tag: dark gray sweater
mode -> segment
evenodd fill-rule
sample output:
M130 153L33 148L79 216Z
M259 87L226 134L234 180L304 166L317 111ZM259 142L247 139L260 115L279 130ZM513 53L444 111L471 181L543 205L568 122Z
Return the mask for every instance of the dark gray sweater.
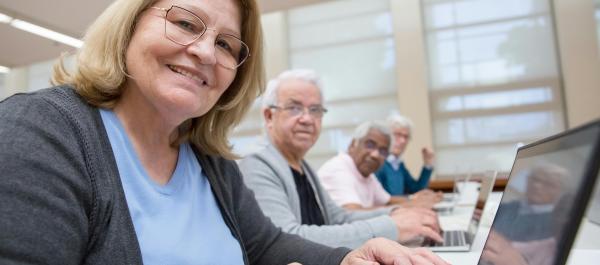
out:
M0 264L142 264L141 254L128 209L115 160L98 109L87 104L70 88L64 86L44 90L30 94L18 94L0 102ZM197 158L206 174L219 205L223 217L235 238L240 242L244 255L245 264L286 264L293 261L309 264L339 264L349 250L344 248L332 249L282 232L265 217L258 206L251 191L244 186L238 168L234 162L219 157L204 155L201 151L195 150Z

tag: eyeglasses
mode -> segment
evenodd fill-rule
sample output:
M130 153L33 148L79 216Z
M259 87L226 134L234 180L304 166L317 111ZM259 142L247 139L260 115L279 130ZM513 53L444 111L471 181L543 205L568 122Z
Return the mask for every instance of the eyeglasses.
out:
M377 150L380 156L384 157L382 158L387 158L389 154L389 148L385 147L378 147L377 143L374 141L370 139L368 139L363 142L364 149L365 148L371 152Z
M394 132L393 135L396 138L403 138L408 141L409 139L410 141L410 134L398 132Z
M314 105L307 107L302 106L302 105L293 104L291 105L284 106L282 107L274 105L269 106L269 108L277 109L281 109L287 112L292 116L296 117L304 114L306 109L308 113L312 118L319 119L323 117L323 116L327 111L327 109L319 105Z
M165 36L175 43L185 46L190 45L204 35L207 30L217 31L215 29L209 28L206 25L197 15L183 8L176 6L172 6L168 9L159 7L150 7L158 10L165 11ZM219 33L215 41L216 59L219 64L229 69L235 69L245 62L250 55L249 47L243 41L237 37L229 34Z

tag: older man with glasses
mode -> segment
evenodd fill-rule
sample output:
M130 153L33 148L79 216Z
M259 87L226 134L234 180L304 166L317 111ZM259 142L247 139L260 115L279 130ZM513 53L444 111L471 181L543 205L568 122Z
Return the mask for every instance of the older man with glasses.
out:
M247 186L253 190L263 212L278 226L286 232L297 234L312 241L335 247L344 246L354 248L359 246L369 239L375 237L384 237L402 242L406 242L425 236L440 241L435 215L420 209L406 209L396 210L390 213L390 208L358 212L348 211L336 205L331 199L321 185L314 171L304 160L304 156L317 140L320 134L322 119L327 110L323 106L320 80L313 70L290 70L282 73L276 78L270 81L263 99L263 114L270 144L263 150L245 158L240 163L240 168Z

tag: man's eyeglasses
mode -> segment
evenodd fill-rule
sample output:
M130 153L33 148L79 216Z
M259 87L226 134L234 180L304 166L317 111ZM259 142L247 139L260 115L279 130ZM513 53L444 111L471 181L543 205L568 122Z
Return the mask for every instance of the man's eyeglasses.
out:
M306 109L309 115L315 119L319 119L323 117L323 116L327 111L327 109L319 105L314 105L307 107L300 105L292 104L294 105L289 105L281 107L279 106L273 105L269 106L269 108L276 109L280 109L287 112L292 116L296 117L304 114Z
M370 139L363 141L363 143L364 148L365 148L371 152L375 150L377 150L380 156L384 157L382 158L387 158L389 154L389 148L385 147L378 147L377 143L374 141Z
M172 6L168 9L159 7L150 7L154 9L165 11L165 36L170 40L181 45L186 46L194 42L202 36L208 30L215 30L207 27L205 23L195 14L183 8L176 6ZM228 34L220 33L217 37L215 44L216 58L218 63L227 68L232 70L238 68L250 55L249 47L238 37Z

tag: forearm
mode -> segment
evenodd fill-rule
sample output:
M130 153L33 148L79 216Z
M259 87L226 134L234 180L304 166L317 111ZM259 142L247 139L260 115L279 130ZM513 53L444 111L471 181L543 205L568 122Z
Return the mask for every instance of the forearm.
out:
M302 224L300 219L295 216L287 203L280 203L287 201L286 199L278 200L269 200L267 201L258 199L263 212L272 220L275 225L282 228L284 232L295 234L312 241L332 247L344 247L355 248L359 246L369 239L376 237L383 237L395 240L397 237L397 228L389 215L390 209L383 208L369 211L348 211L338 206L325 207L323 211L329 221L324 225L306 225Z
M343 208L349 211L368 211L377 210L383 208L382 206L379 206L365 207L359 204L351 203L346 204L342 205Z
M407 191L407 192L411 194L419 191L427 187L428 184L432 175L433 169L431 168L423 167L420 174L418 179L416 181L415 179L411 177L405 179L405 184Z
M400 205L405 203L409 201L408 197L404 196L391 196L389 201L388 204L389 206L396 205Z

